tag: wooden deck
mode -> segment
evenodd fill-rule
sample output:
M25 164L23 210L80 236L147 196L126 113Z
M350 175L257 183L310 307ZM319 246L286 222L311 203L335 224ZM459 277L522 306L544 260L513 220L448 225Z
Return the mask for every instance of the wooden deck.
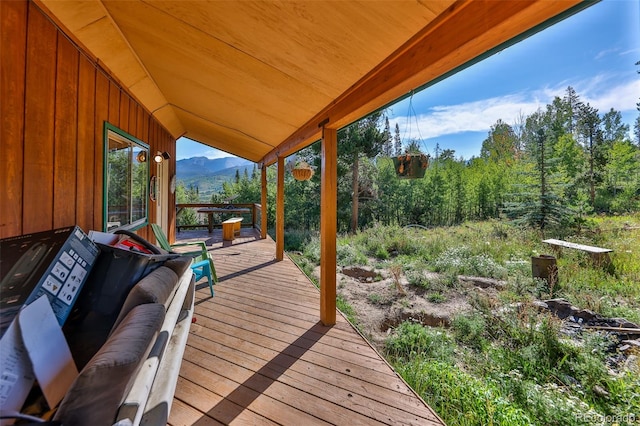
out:
M195 316L197 322L192 324L169 421L170 425L217 425L221 424L282 425L313 425L317 424L354 425L421 425L444 424L430 408L420 399L351 325L340 314L334 327L325 327L319 321L319 292L288 257L280 262L275 261L275 243L269 238L262 241L254 230L243 228L240 237L231 242L222 242L220 229L209 235L206 231L183 231L178 234L179 241L194 239L208 240L220 282L215 287L215 297L211 298L206 281L197 284Z

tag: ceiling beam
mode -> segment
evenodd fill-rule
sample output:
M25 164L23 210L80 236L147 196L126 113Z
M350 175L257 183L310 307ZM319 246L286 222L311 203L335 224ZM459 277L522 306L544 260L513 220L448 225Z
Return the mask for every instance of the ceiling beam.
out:
M275 162L279 156L288 156L321 138L320 123L328 120L327 128L339 129L394 101L418 88L460 69L480 57L488 56L519 40L523 34L530 35L559 20L560 16L565 17L593 3L579 0L561 0L552 2L544 0L506 1L484 0L463 0L453 5L333 102L327 106L264 157L260 162L269 165Z

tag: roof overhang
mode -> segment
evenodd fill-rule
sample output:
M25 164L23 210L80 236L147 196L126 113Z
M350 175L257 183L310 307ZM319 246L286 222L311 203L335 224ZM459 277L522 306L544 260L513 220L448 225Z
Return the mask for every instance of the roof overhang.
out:
M398 99L569 15L593 3L579 0L544 0L326 1L230 1L38 0L38 4L98 63L105 68L176 138L183 136L255 162L273 163L279 156L289 155L321 137L320 122L331 128L340 128Z

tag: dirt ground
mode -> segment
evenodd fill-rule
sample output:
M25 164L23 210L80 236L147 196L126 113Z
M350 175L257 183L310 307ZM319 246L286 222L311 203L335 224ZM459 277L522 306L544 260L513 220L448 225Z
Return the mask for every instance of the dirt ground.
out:
M456 314L471 310L468 299L472 293L480 293L491 296L496 294L496 290L490 287L484 288L476 284L472 279L460 289L448 289L439 293L436 299L432 296L434 292L428 292L418 287L410 285L403 274L397 280L390 271L367 268L351 267L342 269L337 275L337 291L355 310L360 330L376 347L381 348L386 338L395 327L406 320L412 320L430 326L448 325ZM427 279L439 280L438 274L430 273ZM405 294L400 293L398 282ZM319 267L314 273L319 277Z
M448 326L456 315L473 309L469 301L478 298L498 306L498 292L507 284L502 281L482 277L458 276L456 285L451 288L439 285L438 290L428 291L410 284L404 275L394 276L392 271L358 267L344 267L337 275L337 291L355 311L358 328L375 347L382 352L385 340L397 325L407 320L415 321L427 326ZM564 321L563 333L573 338L579 338L576 330L581 329L583 325L618 327L629 329L638 329L638 325L629 322L622 318L604 318L591 311L575 307L563 299L551 299L544 301L536 301L538 307L551 312ZM640 334L625 332L610 349L611 365L619 364L638 372L638 359L636 352L640 346ZM443 278L435 273L427 272L425 278L428 283L436 283ZM319 266L313 273L319 278Z

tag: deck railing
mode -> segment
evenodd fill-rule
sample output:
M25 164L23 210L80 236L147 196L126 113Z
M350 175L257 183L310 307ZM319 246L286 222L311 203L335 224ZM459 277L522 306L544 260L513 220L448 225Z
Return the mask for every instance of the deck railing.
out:
M197 213L197 210L203 208L229 208L230 204L218 203L181 203L176 205L176 218L185 208L194 209L199 219L199 224L177 225L176 228L178 232L182 229L208 228L207 213ZM251 220L251 227L260 230L261 218L262 213L261 204L255 203L234 203L232 207L241 208L245 208L251 210L247 213L233 213L234 216L240 216ZM222 213L215 213L214 215L220 216L214 225L214 227L220 227Z

